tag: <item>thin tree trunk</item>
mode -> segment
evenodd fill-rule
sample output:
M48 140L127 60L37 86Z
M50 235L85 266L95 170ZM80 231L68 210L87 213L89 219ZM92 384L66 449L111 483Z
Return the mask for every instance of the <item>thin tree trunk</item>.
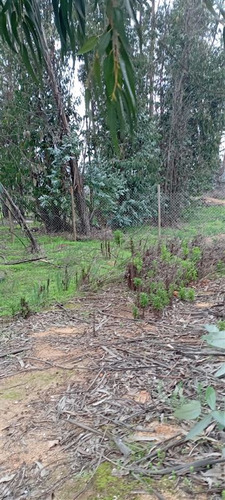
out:
M90 235L90 225L87 208L85 197L82 177L79 170L77 159L71 158L69 162L71 174L71 178L73 185L74 191L74 195L81 224L81 229L86 235ZM50 83L55 100L62 129L65 135L70 135L70 127L65 111L60 91L57 82L54 71L46 38L43 26L41 27L43 38L43 46L45 54L45 59L46 67Z
M152 0L151 24L151 31L150 52L150 65L149 84L150 90L149 109L149 113L151 117L153 117L154 111L154 89L155 67L155 51L156 29L156 9L155 0Z
M3 195L8 205L8 208L10 205L10 210L12 210L14 218L16 219L19 224L30 241L31 245L31 250L34 254L35 253L39 251L39 247L37 242L34 238L20 210L14 202L10 195L6 189L1 183L0 186L0 194L3 193Z

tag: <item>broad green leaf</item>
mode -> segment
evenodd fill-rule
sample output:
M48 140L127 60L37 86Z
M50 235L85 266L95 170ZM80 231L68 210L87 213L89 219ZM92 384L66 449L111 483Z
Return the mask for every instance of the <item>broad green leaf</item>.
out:
M205 340L207 341L208 345L222 349L225 349L225 332L220 332L218 333L213 335L205 336Z
M208 427L212 420L213 419L211 414L210 414L206 416L195 425L188 433L185 439L187 440L192 439L197 436L199 435Z
M217 371L214 375L216 376L214 377L220 377L224 375L225 375L225 362Z
M199 401L195 400L194 400L189 403L185 404L180 408L175 411L174 416L179 419L188 420L192 420L199 417L199 416L201 412L201 405Z
M36 31L35 26L30 18L26 15L24 17L24 21L28 28L33 38L35 46L37 50L39 60L40 64L42 63L43 59L43 55L42 48L40 45L38 35Z
M78 55L82 55L89 52L95 48L97 44L98 40L98 38L97 36L93 36L91 37L85 41L83 45L79 51L78 50Z
M215 325L207 324L206 326L205 324L205 329L210 333L218 333L219 331L218 327Z
M0 17L0 32L3 39L4 40L5 40L11 49L12 50L15 52L16 52L14 41L15 40L10 37L10 31L9 27L7 23L7 14L1 12Z
M22 24L25 36L31 52L34 62L36 66L37 69L38 67L38 60L36 55L34 51L34 48L35 44L34 44L30 35L30 31L27 26L25 22L22 23Z
M213 418L221 425L224 427L225 427L225 411L213 411L212 414Z
M59 12L59 0L52 0L53 7L55 18L55 22L58 32L60 31L60 27Z
M59 9L59 13L60 31L60 36L62 45L64 45L64 47L63 51L67 50L66 49L66 46L68 30L67 25L66 26L63 17L63 12L61 7L61 5Z
M123 44L127 51L128 49L128 43L125 30L125 26L123 12L120 8L114 8L113 11L113 17L114 21L113 26Z
M18 44L20 43L19 40L18 32L17 30L18 26L17 21L17 16L16 11L13 11L11 15L11 19L10 20L11 24L12 32Z
M209 406L212 410L215 410L216 404L216 393L213 387L209 386L210 387L207 387L205 396L206 398L206 400Z
M105 53L106 49L108 46L111 40L111 36L112 36L111 30L108 30L100 37L98 47L98 51L100 56L101 56Z
M120 56L120 65L124 81L126 85L133 108L135 108L135 96L132 90L133 81L130 81L129 77L128 76L126 64L124 60Z
M27 49L25 45L26 44L23 44L21 50L21 55L24 63L27 69L28 73L30 73L30 74L34 80L35 81L38 83L38 80L33 70L32 66L30 62L30 60Z

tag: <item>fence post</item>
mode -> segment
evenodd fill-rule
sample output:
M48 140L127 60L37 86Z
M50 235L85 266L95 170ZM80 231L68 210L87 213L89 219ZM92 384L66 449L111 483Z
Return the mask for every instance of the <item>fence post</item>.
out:
M14 243L14 227L11 209L11 207L9 203L7 203L8 211L9 223L10 227L11 239L12 243Z
M77 240L76 223L76 217L75 208L74 195L73 188L72 184L70 188L71 192L71 200L72 216L72 220L73 234L73 238L75 242Z
M161 193L160 184L158 184L158 237L160 240L161 236Z

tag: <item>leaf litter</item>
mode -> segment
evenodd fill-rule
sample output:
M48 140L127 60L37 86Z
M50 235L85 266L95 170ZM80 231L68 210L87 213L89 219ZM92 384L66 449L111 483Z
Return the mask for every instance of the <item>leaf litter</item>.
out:
M38 499L54 498L61 500L61 492L72 477L80 477L88 473L92 479L100 464L106 462L112 466L112 472L121 477L140 478L140 487L122 498L167 498L221 498L225 482L225 460L220 449L225 446L225 433L212 426L200 437L188 443L185 438L191 424L177 422L173 415L176 408L185 400L201 398L209 384L213 384L217 392L217 400L222 406L224 399L224 381L213 377L224 353L204 347L201 340L205 323L215 323L214 306L224 300L225 279L221 278L213 281L203 280L196 287L196 298L194 303L180 302L175 298L171 307L166 308L160 317L149 310L144 320L133 321L132 312L132 293L120 287L81 297L70 302L70 307L56 307L50 311L37 314L26 320L18 319L10 324L2 324L2 351L4 355L0 357L0 399L5 414L0 417L1 438L0 483L0 497L8 499ZM67 498L95 498L95 492L87 492L92 480L87 479L87 487L77 483ZM150 494L145 478L152 478L159 486L152 487ZM168 478L171 484L165 489L161 483L163 478ZM197 307L206 300L210 307Z

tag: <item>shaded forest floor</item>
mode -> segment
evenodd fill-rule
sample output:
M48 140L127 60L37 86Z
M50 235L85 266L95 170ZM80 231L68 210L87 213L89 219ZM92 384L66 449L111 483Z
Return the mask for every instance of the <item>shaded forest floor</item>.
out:
M209 384L217 389L219 406L224 402L224 380L212 377L224 357L203 345L201 339L205 324L225 317L224 299L225 293L225 277L212 280L203 280L196 285L196 297L193 303L179 302L176 298L160 317L149 311L144 320L135 321L132 316L132 293L121 286L105 288L100 292L85 295L44 313L37 313L26 320L20 319L2 326L0 365L0 394L1 404L0 427L0 499L71 500L122 500L223 499L225 480L225 466L220 460L225 441L225 434L212 426L200 437L193 442L185 442L185 436L190 427L187 423L177 422L173 416L174 409L187 399L201 399L204 404L204 391ZM203 465L211 460L212 466Z

